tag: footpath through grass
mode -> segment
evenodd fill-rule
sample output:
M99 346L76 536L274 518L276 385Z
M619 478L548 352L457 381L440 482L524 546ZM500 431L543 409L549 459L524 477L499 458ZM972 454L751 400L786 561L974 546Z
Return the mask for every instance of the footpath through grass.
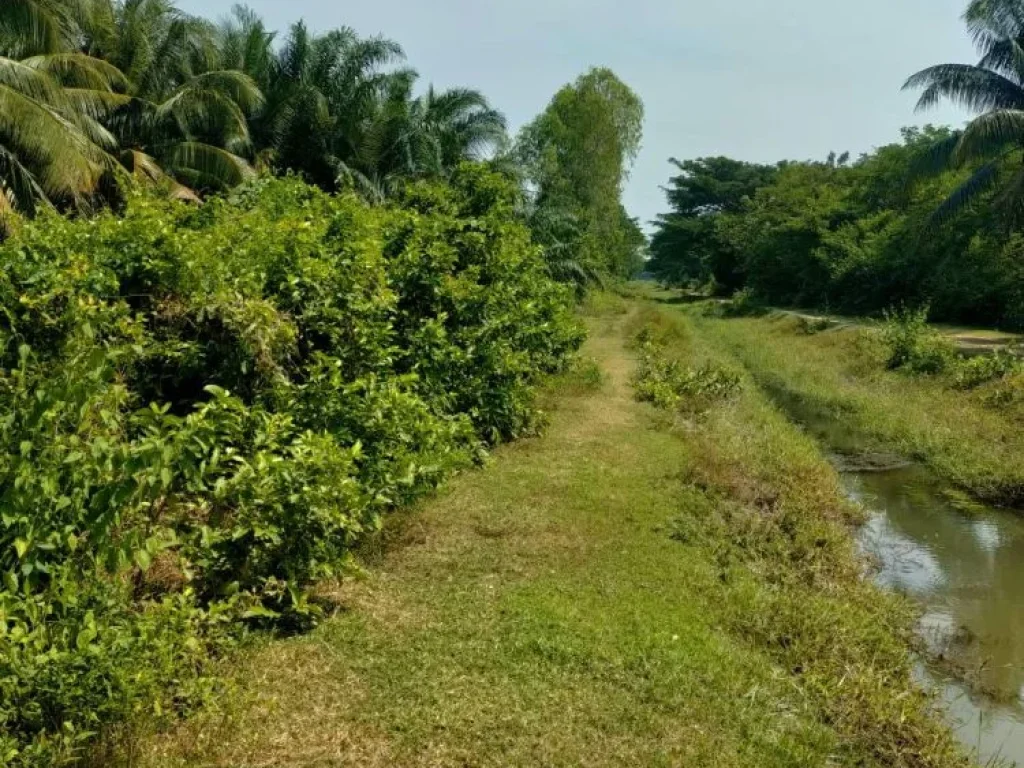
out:
M635 365L628 338L647 325L684 361L717 357L677 312L633 305L605 308L593 321L588 351L604 373L600 385L568 380L552 398L552 421L546 436L503 448L488 469L460 477L446 493L404 516L379 552L367 554L367 577L324 588L343 608L311 635L263 644L229 670L237 688L221 708L136 747L131 763L146 766L818 766L950 766L967 764L910 679L907 607L861 581L835 475L812 443L770 406L746 377L739 398L697 415L668 414L636 402L630 385Z
M809 420L841 425L843 434L830 435L842 450L844 440L853 440L852 451L873 450L893 452L928 463L940 476L982 500L1012 506L1024 506L1024 391L1022 377L994 381L971 391L955 390L947 379L886 370L885 355L877 336L857 328L808 332L808 325L792 317L721 319L708 316L699 305L689 311L690 321L709 342L735 356L765 390L787 402Z

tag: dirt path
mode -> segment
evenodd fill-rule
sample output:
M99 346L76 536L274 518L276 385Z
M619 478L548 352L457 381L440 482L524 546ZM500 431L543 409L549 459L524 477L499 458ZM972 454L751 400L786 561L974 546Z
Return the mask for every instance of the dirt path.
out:
M268 645L234 673L241 692L223 716L204 718L150 747L148 765L271 766L519 765L660 765L709 756L712 748L678 706L650 706L652 696L669 682L656 668L665 653L675 654L686 625L699 627L690 605L675 598L693 586L687 569L680 569L678 546L657 529L670 521L676 500L664 482L674 465L672 437L649 430L650 413L632 400L629 379L634 364L623 343L624 316L597 325L586 353L599 361L606 380L600 392L562 399L545 436L500 449L489 469L459 478L449 492L408 517L400 542L363 581L341 585L335 596L347 609L310 636ZM704 671L682 667L670 670L681 692L699 684ZM629 672L653 664L650 681Z

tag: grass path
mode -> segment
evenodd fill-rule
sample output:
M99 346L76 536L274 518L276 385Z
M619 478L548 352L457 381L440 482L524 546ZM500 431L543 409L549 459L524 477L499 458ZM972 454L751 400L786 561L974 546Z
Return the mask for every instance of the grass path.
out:
M487 469L460 477L446 493L406 515L383 552L371 557L366 577L336 586L332 595L344 609L308 636L263 644L231 669L239 691L222 707L144 745L132 764L151 766L690 766L958 765L945 732L928 719L904 669L864 667L853 648L843 674L823 664L818 679L791 655L810 651L797 625L777 647L736 618L749 615L773 637L776 608L761 600L789 594L783 581L771 585L745 562L731 563L726 540L681 542L670 535L682 509L707 520L722 494L692 482L702 447L631 396L630 378L635 364L624 340L638 310L596 319L587 351L605 371L601 387L558 394L546 436L502 448ZM900 646L898 623L870 627L871 639L887 649ZM814 631L837 643L846 629L826 613ZM853 701L848 712L823 701L822 691ZM884 703L869 701L862 677L884 693ZM864 643L872 665L887 656ZM893 760L904 743L908 754Z

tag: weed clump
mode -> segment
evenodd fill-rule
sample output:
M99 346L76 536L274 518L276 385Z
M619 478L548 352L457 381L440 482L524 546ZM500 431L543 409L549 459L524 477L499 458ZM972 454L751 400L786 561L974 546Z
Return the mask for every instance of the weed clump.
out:
M927 322L928 308L913 309L902 308L886 312L882 338L888 353L886 363L889 369L929 375L945 373L952 367L957 357L955 346L952 341L930 327Z
M1024 372L1024 362L1015 354L1007 350L997 350L995 352L960 361L956 365L953 376L953 384L955 388L962 390L972 390L991 382L1002 381Z
M660 343L654 332L649 326L642 329L637 336L639 362L633 382L637 398L642 402L649 402L662 409L669 410L684 410L696 413L705 411L716 403L732 399L740 391L741 379L738 373L710 363L698 367L686 366L680 360L668 357L664 343Z

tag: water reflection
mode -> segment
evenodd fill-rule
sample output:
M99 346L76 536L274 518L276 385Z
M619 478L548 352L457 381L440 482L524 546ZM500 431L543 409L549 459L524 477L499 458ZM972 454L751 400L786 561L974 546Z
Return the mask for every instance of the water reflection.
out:
M879 562L878 581L886 587L911 595L925 607L920 633L932 652L955 662L971 685L952 683L943 686L943 696L958 724L959 735L969 746L976 747L983 761L998 757L1024 764L1024 709L1020 695L1024 687L1024 528L1024 518L1014 513L974 505L966 512L950 501L932 475L918 466L880 473L848 474L843 477L850 494L872 514L861 535L861 546Z

